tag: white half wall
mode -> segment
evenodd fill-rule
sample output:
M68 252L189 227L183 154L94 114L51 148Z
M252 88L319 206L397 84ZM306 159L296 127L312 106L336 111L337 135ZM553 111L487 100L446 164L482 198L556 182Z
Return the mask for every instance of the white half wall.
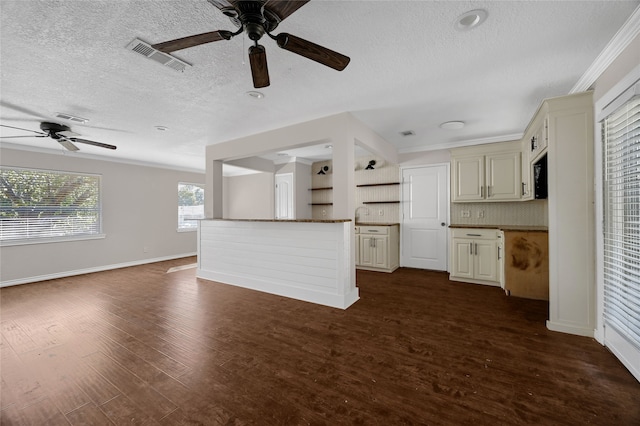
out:
M352 221L327 222L260 221L202 220L199 229L198 262L197 277L337 308L345 309L358 300L358 289L355 284L355 269L352 262L352 242L355 238Z

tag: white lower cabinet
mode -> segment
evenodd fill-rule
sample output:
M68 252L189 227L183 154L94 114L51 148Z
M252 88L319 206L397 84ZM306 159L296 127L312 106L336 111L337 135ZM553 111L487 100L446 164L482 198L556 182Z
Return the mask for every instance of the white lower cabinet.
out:
M356 251L356 265L358 269L363 269L377 271L392 272L399 267L399 225L369 226L364 226L360 225L357 230L356 243L358 247Z
M503 244L502 231L495 229L481 229L457 228L452 230L451 257L451 263L450 280L493 285L501 285L503 264L502 254Z

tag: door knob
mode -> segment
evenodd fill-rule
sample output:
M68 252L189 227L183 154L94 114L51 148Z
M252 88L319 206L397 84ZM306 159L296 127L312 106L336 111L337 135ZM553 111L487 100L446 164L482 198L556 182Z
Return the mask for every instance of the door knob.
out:
M442 221L441 226L445 227L443 226L446 226L446 224L447 223L443 222Z

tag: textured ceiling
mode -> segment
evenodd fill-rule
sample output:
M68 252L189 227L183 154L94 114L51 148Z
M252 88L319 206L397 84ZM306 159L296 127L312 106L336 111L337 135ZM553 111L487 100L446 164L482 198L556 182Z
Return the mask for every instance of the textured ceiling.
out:
M204 170L204 146L341 112L349 111L403 152L446 147L479 140L503 140L521 134L543 98L567 94L637 7L638 1L508 1L488 2L464 1L311 1L284 21L275 32L288 32L352 57L349 66L341 73L279 48L273 41L264 37L272 86L262 89L264 99L254 99L245 94L253 89L247 55L250 40L240 36L228 41L221 41L175 52L175 56L193 65L180 74L125 48L135 38L153 43L214 30L235 28L220 11L204 0L115 0L1 1L0 117L3 124L37 130L40 121L47 120L67 124L82 137L119 146L115 152L81 144L81 155L93 155ZM453 27L457 17L467 11L481 8L489 12L485 24L462 33ZM51 139L21 138L2 141L55 149L62 149ZM90 119L87 124L76 124L53 118L58 111ZM440 122L462 119L467 125L460 131L441 130ZM1 136L23 135L27 133L1 128ZM412 129L416 135L403 138L398 132ZM168 130L160 133L154 126L166 126Z

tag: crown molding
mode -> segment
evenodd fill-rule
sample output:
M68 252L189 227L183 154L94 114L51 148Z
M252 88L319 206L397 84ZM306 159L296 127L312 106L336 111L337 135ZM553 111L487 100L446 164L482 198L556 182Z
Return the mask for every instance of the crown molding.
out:
M569 93L571 94L588 90L602 74L620 54L640 33L640 6L638 6L627 20L601 52L592 64L573 87Z
M493 143L514 141L522 139L524 133L513 134L475 139L432 145L411 147L410 147L397 150L399 154L404 154L422 152L439 150L470 146Z

